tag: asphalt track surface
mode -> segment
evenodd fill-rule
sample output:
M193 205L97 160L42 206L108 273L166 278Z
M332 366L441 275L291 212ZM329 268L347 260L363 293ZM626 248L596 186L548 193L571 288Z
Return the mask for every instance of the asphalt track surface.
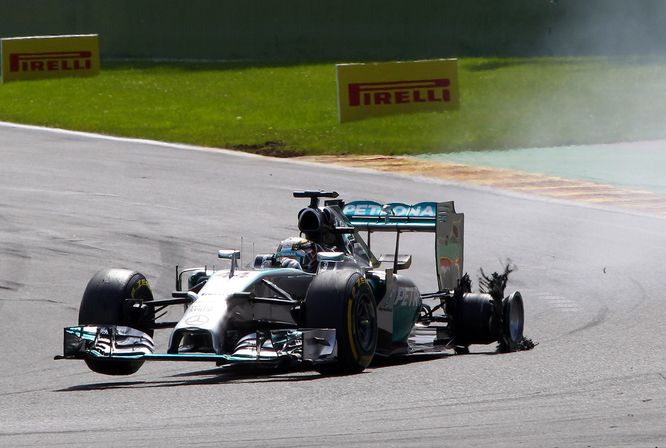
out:
M151 144L0 126L0 446L193 446L304 446L645 447L666 446L666 339L664 283L666 279L666 223L664 219L406 177ZM345 199L413 202L454 198L458 209L466 213L466 267L475 279L478 268L496 269L507 256L519 267L508 288L521 290L526 302L526 334L540 343L533 351L496 355L493 346L473 347L472 354L384 363L355 376L325 377L310 371L273 372L227 371L210 364L183 363L151 363L131 377L106 377L89 372L82 362L52 360L62 349L62 327L76 323L78 304L87 280L101 267L129 267L144 272L159 295L168 295L173 287L174 265L218 264L216 249L238 247L242 235L245 251L271 251L279 240L296 233L296 213L305 203L291 197L292 190L307 188L337 189ZM431 239L405 236L403 250L414 254L415 262L410 272L425 292L434 288ZM160 337L157 344L164 350L166 337Z

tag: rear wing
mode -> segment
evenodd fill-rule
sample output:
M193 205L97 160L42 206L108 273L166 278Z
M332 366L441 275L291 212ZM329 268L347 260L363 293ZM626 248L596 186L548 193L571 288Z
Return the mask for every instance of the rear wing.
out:
M455 289L463 274L464 228L464 214L455 212L453 201L445 202L423 202L412 205L397 203L381 204L371 201L355 201L344 205L343 213L351 225L357 230L366 230L369 234L376 231L385 232L396 232L398 236L396 247L399 240L399 234L403 232L435 232L435 257L439 291Z
M401 231L434 232L436 229L437 203L433 202L424 202L412 205L397 203L381 204L371 201L355 201L345 205L343 213L354 227L360 230L381 231Z

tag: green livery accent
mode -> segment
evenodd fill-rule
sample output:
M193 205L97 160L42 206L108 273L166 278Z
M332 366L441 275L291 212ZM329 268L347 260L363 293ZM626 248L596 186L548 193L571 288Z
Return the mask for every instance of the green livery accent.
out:
M413 327L418 317L420 306L411 306L399 305L394 307L393 312L393 328L392 341L405 341L410 335Z
M223 354L195 353L173 354L163 353L132 355L115 355L107 356L93 350L87 353L93 357L112 359L140 359L158 361L192 361L235 362L251 362L274 361L278 358L274 356L235 356Z
M363 227L368 225L372 226L373 230L379 230L375 227L401 228L407 229L413 226L413 230L428 231L434 231L437 217L437 203L433 202L423 202L412 205L401 203L391 203L383 205L373 201L355 201L345 205L343 209L343 213L355 227Z

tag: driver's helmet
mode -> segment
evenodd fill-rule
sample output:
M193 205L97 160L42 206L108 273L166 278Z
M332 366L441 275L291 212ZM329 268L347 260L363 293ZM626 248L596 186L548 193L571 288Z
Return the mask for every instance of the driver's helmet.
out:
M306 239L299 237L291 237L279 243L276 254L276 260L281 264L290 259L298 262L304 271L314 273L317 267L317 249L316 244Z

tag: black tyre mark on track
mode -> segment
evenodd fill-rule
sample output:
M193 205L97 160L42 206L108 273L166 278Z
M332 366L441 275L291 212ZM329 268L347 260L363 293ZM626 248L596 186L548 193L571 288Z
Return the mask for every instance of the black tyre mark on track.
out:
M606 305L599 310L599 311L595 317L589 322L582 326L568 332L567 335L575 334L595 327L601 324L606 320L609 313L609 309Z
M27 302L44 303L51 304L60 305L68 309L72 309L73 310L78 311L78 307L70 304L50 299L38 299L4 298L0 298L0 304L7 302ZM2 289L1 284L0 289Z
M630 282L635 285L637 293L636 303L631 307L629 311L634 311L648 298L648 294L646 290L640 282L633 277L629 277Z
M19 291L24 285L24 284L17 282L5 280L0 280L0 290L15 291Z

